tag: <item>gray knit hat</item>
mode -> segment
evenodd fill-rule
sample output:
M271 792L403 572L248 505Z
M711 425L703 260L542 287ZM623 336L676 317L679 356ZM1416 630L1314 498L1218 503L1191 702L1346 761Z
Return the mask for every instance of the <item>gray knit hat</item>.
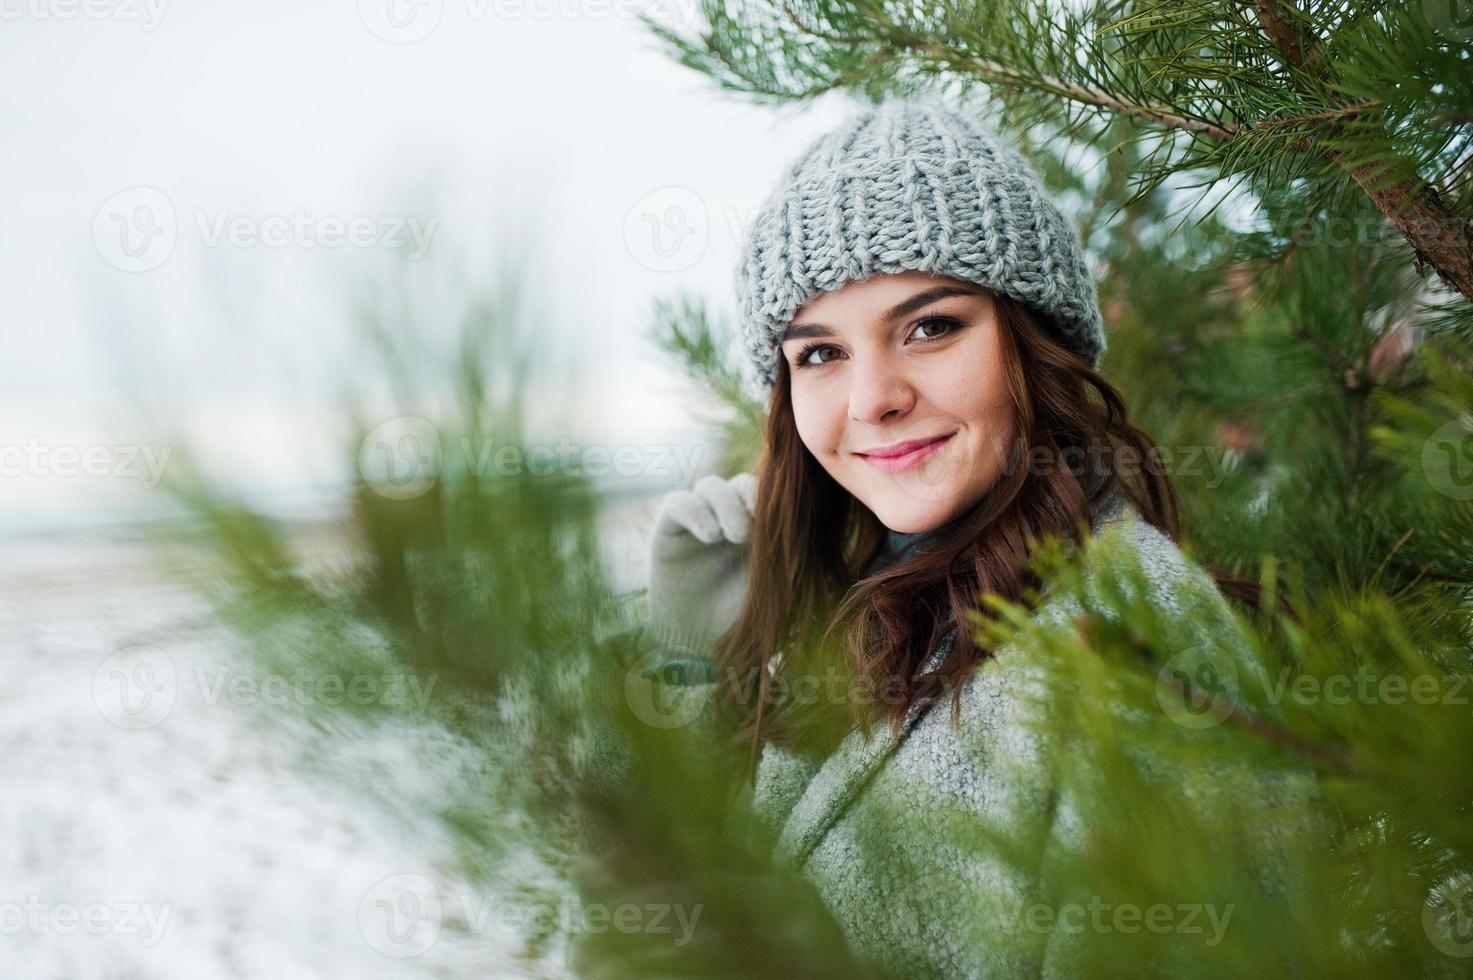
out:
M1076 231L1050 199L1038 177L1018 151L969 117L923 98L894 98L861 112L812 144L787 170L754 219L737 271L737 298L743 342L752 369L746 382L753 393L764 398L779 374L779 339L797 311L820 294L874 275L921 271L975 283L1010 297L1039 316L1064 344L1095 365L1106 346L1095 286Z

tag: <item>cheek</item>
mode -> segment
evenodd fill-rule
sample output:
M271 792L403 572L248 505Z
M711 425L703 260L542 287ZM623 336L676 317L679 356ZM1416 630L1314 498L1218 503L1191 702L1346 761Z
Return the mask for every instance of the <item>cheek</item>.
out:
M1003 356L1002 341L997 334L998 326L986 332L978 332L977 341L965 357L953 361L961 377L952 380L952 391L959 393L962 404L956 405L974 419L993 427L1006 427L1015 412L1008 390L1008 383L1002 361Z
M822 396L808 387L791 389L791 399L795 425L801 440L811 453L820 458L834 450L839 444L842 434L842 414L836 416L832 408Z
M987 337L987 342L977 344L962 356L950 361L930 389L936 396L937 407L945 414L967 424L981 441L1000 451L1015 433L1016 413L1001 363L1002 353L994 339Z
M994 461L1002 459L1007 453L1015 434L1016 410L1006 389L999 378L991 378L988 386L979 386L979 394L973 408L985 456Z
M937 396L938 407L948 414L983 428L991 429L1007 427L1015 412L1002 371L984 357L959 358L952 362L929 389Z

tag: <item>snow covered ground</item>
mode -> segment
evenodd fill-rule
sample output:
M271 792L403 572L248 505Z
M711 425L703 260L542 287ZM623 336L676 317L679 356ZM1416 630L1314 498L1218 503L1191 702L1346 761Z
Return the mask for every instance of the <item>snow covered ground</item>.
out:
M424 805L475 761L470 747L432 725L327 739L291 712L262 712L259 701L292 693L251 684L227 642L195 622L205 606L138 540L95 534L11 540L0 551L0 878L0 980L147 978L499 977L525 975L531 968L516 962L518 910L472 888L457 875L452 843ZM298 765L303 745L316 738L341 779L314 778ZM637 521L620 520L616 551L627 559L619 577L638 576ZM348 788L363 779L375 783L368 795ZM645 503L623 508L647 519Z

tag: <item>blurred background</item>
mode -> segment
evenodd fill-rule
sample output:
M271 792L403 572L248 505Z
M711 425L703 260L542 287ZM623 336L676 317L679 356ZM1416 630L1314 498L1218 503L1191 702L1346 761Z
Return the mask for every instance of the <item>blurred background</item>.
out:
M637 337L651 298L678 286L727 302L738 236L787 156L839 116L834 103L781 112L737 104L659 53L634 14L644 9L679 23L691 10L606 2L293 4L110 4L89 13L39 2L12 10L2 43L11 84L3 97L13 140L5 158L6 408L0 440L8 447L113 447L129 440L134 410L163 407L198 436L201 456L273 505L289 507L346 480L337 456L323 451L355 319L365 300L414 281L419 335L426 344L502 263L535 302L537 340L546 360L585 370L568 421L586 441L677 442L699 432L657 350ZM5 480L7 529L19 533L67 529L159 505L147 467L166 447L150 446L128 473L88 479L81 464L22 462ZM402 8L406 27L392 28L385 12Z
M241 727L265 692L222 697L215 683L223 651L181 643L179 625L202 608L151 546L147 529L180 513L164 476L185 457L264 513L290 521L312 555L337 556L345 498L358 456L346 424L349 396L389 444L388 467L414 473L397 440L418 435L361 332L371 313L425 371L411 404L425 410L451 396L455 378L436 369L471 305L520 295L530 364L527 428L553 449L566 442L618 501L610 526L638 535L655 495L716 465L693 394L644 334L651 301L677 287L727 304L738 235L787 156L838 117L836 104L789 114L737 105L658 53L634 14L642 9L678 24L689 9L605 2L248 4L120 1L93 5L36 2L6 6L0 40L7 150L0 157L4 315L0 503L0 670L10 679L0 697L0 881L7 883L0 977L438 975L445 964L382 957L358 934L354 912L375 881L446 860L445 836L414 820L405 800L434 790L437 770L389 764L378 811L285 768L269 733ZM167 721L118 723L105 659L141 644L168 650L174 672ZM105 908L115 927L101 933L66 925L66 906ZM127 904L146 905L165 920L131 933L122 922ZM632 580L644 555L631 545L611 549ZM414 751L403 738L380 740L377 751ZM303 842L286 854L270 846L284 838Z

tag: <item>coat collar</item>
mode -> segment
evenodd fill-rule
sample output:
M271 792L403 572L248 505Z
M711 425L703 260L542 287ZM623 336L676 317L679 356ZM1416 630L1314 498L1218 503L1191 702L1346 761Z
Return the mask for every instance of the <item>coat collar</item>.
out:
M775 852L779 860L794 868L800 867L858 794L862 791L876 772L895 752L921 719L937 702L911 707L899 729L887 723L877 726L870 736L856 730L844 738L811 779L780 828ZM1115 497L1100 508L1092 522L1096 532L1126 517L1130 510L1123 500ZM935 651L922 667L922 673L937 669L950 654L956 637L956 627L953 623Z

